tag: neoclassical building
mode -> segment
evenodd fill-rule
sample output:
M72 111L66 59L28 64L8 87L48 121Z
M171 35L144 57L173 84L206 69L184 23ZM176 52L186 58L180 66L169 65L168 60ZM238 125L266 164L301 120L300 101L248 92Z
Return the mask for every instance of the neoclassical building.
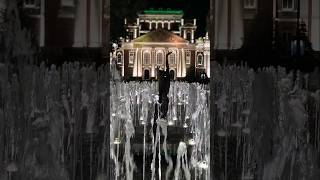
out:
M200 78L201 74L206 73L209 78L210 74L210 42L208 36L201 38L195 39L196 23L196 19L189 21L183 19L183 11L163 10L145 10L141 15L139 13L135 23L129 25L126 19L125 21L125 25L127 33L120 46L114 53L114 59L116 59L117 66L120 71L123 78L127 80L134 79L145 79L143 80L157 79L157 68L164 69L165 67L165 57L168 52L173 52L168 58L170 69L170 74L173 80L182 80L186 78Z

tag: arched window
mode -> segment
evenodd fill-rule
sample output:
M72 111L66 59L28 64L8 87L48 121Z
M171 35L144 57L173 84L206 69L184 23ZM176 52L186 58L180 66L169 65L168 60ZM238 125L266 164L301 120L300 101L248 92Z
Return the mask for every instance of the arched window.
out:
M24 3L25 7L36 7L36 2L37 4L36 0L24 0Z
M168 22L164 22L164 27L163 28L168 30Z
M158 65L162 65L163 63L163 53L161 52L157 52L156 57L156 62Z
M174 70L170 70L169 72L170 76L170 80L174 80L175 78L175 71Z
M186 53L186 64L190 64L191 58L191 53L192 52L188 51Z
M282 0L282 10L286 11L290 11L294 10L294 0Z
M134 55L135 55L133 51L132 50L129 54L129 64L133 64L134 62Z
M244 8L248 9L252 9L256 7L256 0L245 0L244 3Z
M188 31L186 35L188 41L191 41L191 32Z
M146 65L150 65L151 63L151 56L149 52L144 52L143 57L143 64Z
M122 63L122 54L119 52L117 55L117 63L120 64Z
M203 65L203 55L202 54L198 54L197 59L197 64L199 65Z
M173 53L169 55L169 64L176 64L176 55Z

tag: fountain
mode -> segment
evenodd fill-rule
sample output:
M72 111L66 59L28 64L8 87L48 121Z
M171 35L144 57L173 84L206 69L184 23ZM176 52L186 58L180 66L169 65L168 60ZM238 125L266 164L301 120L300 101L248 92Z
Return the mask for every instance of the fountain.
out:
M210 149L209 142L209 130L210 126L208 104L209 92L206 85L202 85L195 83L190 83L170 81L168 62L166 59L167 68L163 71L159 71L160 78L159 83L153 82L128 82L114 81L111 86L111 129L113 129L110 134L111 142L111 156L114 162L114 169L115 179L119 179L124 178L129 180L134 178L167 180L174 179L209 179L209 153ZM129 163L135 168L124 176L119 172ZM135 134L128 137L126 128L129 124L133 128L130 132ZM124 139L123 135L126 137L123 144L114 144L120 139ZM123 150L123 154L118 152Z
M298 73L294 76L283 69L268 68L255 72L245 67L227 67L212 69L214 73L211 79L212 86L209 95L208 86L196 83L170 82L168 110L166 119L173 121L171 125L166 121L154 122L155 108L159 98L158 91L158 84L154 82L122 82L118 79L108 83L109 71L102 66L97 70L90 66L81 66L77 63L67 63L58 68L52 67L28 65L21 66L16 74L7 64L0 64L0 140L1 144L0 179L24 179L28 180L41 179L118 179L152 179L152 165L154 169L154 179L180 179L229 179L235 177L242 180L287 178L294 177L301 179L319 179L319 170L318 163L320 148L320 113L320 92L319 73L304 74ZM209 101L211 116L214 121L210 130ZM111 169L110 178L107 174L107 166ZM157 127L157 132L154 137L153 125ZM110 117L110 133L107 126ZM112 162L106 160L110 155ZM107 93L110 87L111 96ZM155 149L155 160L152 164Z

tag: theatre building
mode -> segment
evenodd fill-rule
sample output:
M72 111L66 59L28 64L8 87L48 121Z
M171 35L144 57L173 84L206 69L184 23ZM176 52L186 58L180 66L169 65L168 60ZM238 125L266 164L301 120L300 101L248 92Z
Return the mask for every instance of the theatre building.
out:
M175 80L183 80L187 78L193 78L198 79L204 72L209 78L210 74L210 42L208 36L195 39L196 23L196 19L191 20L193 21L183 20L183 11L161 10L145 10L141 15L139 13L135 23L128 25L125 19L125 25L127 33L126 37L122 41L120 47L114 52L113 56L124 80L138 79L149 80L157 79L157 68L164 69L165 67L165 57L168 52L173 52L168 56L168 60L171 78Z

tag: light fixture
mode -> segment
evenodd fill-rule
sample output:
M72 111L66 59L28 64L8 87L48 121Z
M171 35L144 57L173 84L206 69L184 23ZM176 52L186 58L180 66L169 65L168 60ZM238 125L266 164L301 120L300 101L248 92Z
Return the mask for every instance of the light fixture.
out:
M114 144L117 145L119 145L121 143L119 139L120 138L115 138L114 140Z
M146 124L145 121L141 121L141 125L145 125Z
M189 128L188 127L187 123L184 123L183 127L185 128Z
M174 116L173 119L173 121L177 121L178 120L176 116Z
M112 117L115 117L117 115L114 113L112 113Z
M142 115L139 119L141 120L139 121L143 121L144 119Z
M205 161L201 161L197 163L197 164L200 169L208 169L208 163Z
M190 146L194 146L195 144L195 143L194 139L190 139L189 138L188 143Z
M175 123L171 120L169 120L168 123L169 126L173 126L174 124Z

